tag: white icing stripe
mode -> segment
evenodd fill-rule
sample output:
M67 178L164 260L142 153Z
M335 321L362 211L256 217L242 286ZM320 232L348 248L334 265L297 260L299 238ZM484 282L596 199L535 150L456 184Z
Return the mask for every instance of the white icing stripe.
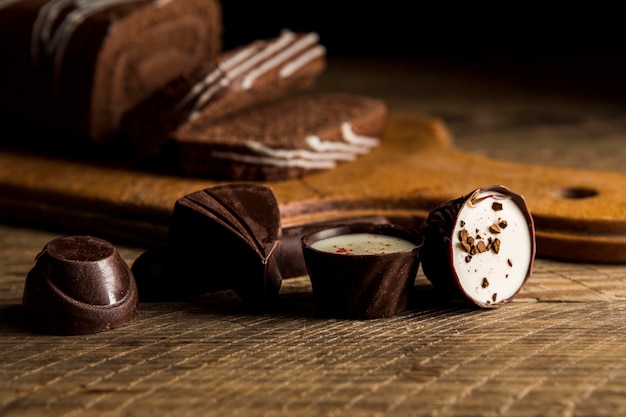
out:
M184 107L192 101L197 99L202 95L203 91L216 81L222 77L223 77L223 73L219 68L219 67L209 72L200 82L195 84L192 88L174 108L172 111L174 113L181 111Z
M355 154L344 152L314 152L306 150L294 149L287 149L273 148L254 141L250 141L245 144L247 148L259 154L278 159L303 159L320 161L321 160L332 160L351 161L355 159Z
M258 52L258 51L264 47L265 43L266 42L258 41L251 45L239 51L232 56L218 63L218 66L221 67L224 72L228 72L232 70L235 66L239 65L251 56Z
M189 115L188 119L192 120L199 116L202 106L207 102L221 89L225 87L228 83L228 79L222 79L220 83L215 84L208 89L204 91L204 93L199 97L197 102Z
M190 103L195 100L193 107L187 116L187 120L195 119L204 106L223 88L242 75L248 73L241 82L242 88L249 88L257 77L272 68L279 65L318 41L319 37L316 33L311 33L298 39L296 33L286 29L281 32L279 37L269 42L258 41L236 53L226 60L218 62L217 68L201 81L195 84L185 96L173 109L173 113L180 111ZM325 53L325 48L317 46L294 61L294 65L286 64L280 77L290 76L308 62ZM258 68L254 67L261 64Z
M313 149L318 152L330 152L335 151L348 153L353 154L364 154L368 152L370 148L351 144L343 142L325 141L321 141L320 137L312 135L306 138L307 144Z
M190 91L172 110L173 113L180 111L191 102L195 100L192 110L188 113L187 120L190 121L198 117L200 111L213 96L221 89L230 84L230 81L251 68L292 41L295 36L293 32L284 29L279 38L269 43L262 41L258 41L236 53L232 56L225 60L218 62L217 67L213 70L201 81L195 84Z
M284 48L295 39L296 35L292 31L284 30L278 38L271 42L267 43L267 46L256 54L250 59L231 69L228 75L231 79L234 79L248 71L255 66L277 52Z
M211 153L211 156L215 158L226 159L250 164L275 166L282 167L297 167L307 169L328 169L336 167L336 163L332 161L313 161L306 159L279 159L268 157L250 155L246 155L230 152L215 151Z
M4 7L6 7L23 0L0 0L0 9Z
M319 45L314 48L301 55L296 59L282 67L279 72L279 76L282 78L286 78L290 76L296 72L310 62L316 59L321 56L325 55L326 50L323 46Z
M297 54L308 47L318 42L319 38L316 33L311 33L304 36L275 56L269 59L257 68L249 72L244 78L241 84L243 89L249 89L257 78L274 68L277 67Z
M108 8L123 4L137 2L146 0L49 0L40 9L33 26L31 42L31 51L32 59L36 64L40 54L40 44L43 44L44 52L53 57L55 79L59 80L61 67L66 49L76 29L89 18L95 14ZM65 15L61 22L56 22L61 12L68 7L73 9Z
M247 47L225 60L218 62L216 68L212 70L200 81L193 85L191 89L179 103L174 108L171 112L176 113L180 111L192 101L196 101L191 111L188 116L188 121L197 117L197 113L200 109L220 88L228 85L229 83L226 73L234 66L239 64L257 51L260 46L256 42L254 45Z
M350 123L345 121L341 126L342 136L347 142L361 146L374 147L380 145L380 140L376 138L365 136L355 134Z
M324 169L333 168L340 161L354 161L358 155L365 154L373 147L379 144L379 140L371 137L355 135L349 122L344 122L342 126L342 134L349 143L342 142L322 141L318 136L312 135L306 138L306 142L314 150L294 149L276 149L257 142L251 141L245 143L246 147L258 155L250 155L232 152L218 151L211 152L213 157L252 164L258 164L278 166L295 166L310 169Z

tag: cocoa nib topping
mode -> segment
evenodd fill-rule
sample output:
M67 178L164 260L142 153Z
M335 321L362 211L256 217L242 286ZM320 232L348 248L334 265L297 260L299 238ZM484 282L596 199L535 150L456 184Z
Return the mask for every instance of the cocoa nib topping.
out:
M492 209L495 211L500 211L504 208L503 207L502 203L497 202L493 202L492 205Z
M459 230L459 247L465 252L469 254L465 259L469 263L474 255L491 251L496 254L499 253L501 242L498 238L493 239L489 237L486 244L484 240L479 234L475 238L469 235L469 232L465 229Z
M481 286L483 287L481 288L487 288L489 286L489 282L487 278L483 278Z
M497 297L497 293L493 293L492 297L492 301L495 302L496 302Z
M494 224L489 227L489 231L495 234L500 233L501 231L500 227L496 224Z
M500 242L500 240L496 238L492 243L491 245L491 249L495 254L499 253L501 240Z
M501 220L498 224L498 225L501 229L505 229L508 225L508 224L505 220Z

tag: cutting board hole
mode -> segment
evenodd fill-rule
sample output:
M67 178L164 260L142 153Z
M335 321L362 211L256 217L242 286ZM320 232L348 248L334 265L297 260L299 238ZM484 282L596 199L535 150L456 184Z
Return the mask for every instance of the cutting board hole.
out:
M583 199L595 197L599 194L597 190L591 188L579 187L567 187L559 190L558 194L561 198L570 199Z

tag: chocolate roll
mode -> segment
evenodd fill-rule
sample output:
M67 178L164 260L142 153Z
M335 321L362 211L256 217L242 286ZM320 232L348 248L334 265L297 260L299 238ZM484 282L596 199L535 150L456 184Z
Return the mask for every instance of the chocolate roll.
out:
M497 308L512 300L531 275L536 250L534 221L522 195L516 193L501 184L477 189L462 197L444 203L430 212L423 224L420 231L424 238L421 260L424 275L433 285L453 298L465 300L481 308Z
M118 134L123 115L141 101L176 77L193 77L203 73L221 50L221 8L218 0L16 0L0 4L0 47L3 52L3 63L0 67L0 110L5 118L15 121L22 120L61 132L81 142L99 143Z
M278 204L272 190L266 186L255 184L228 184L202 190L183 197L175 203L168 238L168 249L171 257L169 275L172 279L172 284L181 287L188 295L199 294L217 289L232 289L247 307L253 310L260 310L269 306L278 293L282 282L281 265L281 230Z
M22 302L29 323L37 330L52 334L69 335L95 333L123 326L134 320L138 314L137 308L138 298L137 288L131 271L114 246L110 242L91 236L67 236L51 240L37 256L35 265L29 272L26 279Z

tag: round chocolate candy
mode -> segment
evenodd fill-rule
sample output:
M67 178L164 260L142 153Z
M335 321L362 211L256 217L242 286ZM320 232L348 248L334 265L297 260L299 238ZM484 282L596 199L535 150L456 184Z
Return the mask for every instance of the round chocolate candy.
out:
M483 308L496 308L512 300L530 276L535 256L535 231L532 217L523 197L500 184L477 189L462 197L445 203L431 211L419 231L425 239L421 255L423 273L432 284L455 298L461 298Z
M37 256L35 265L28 273L23 294L22 305L31 324L39 330L49 333L70 335L94 333L126 325L137 317L138 294L133 276L128 266L121 257L115 246L107 241L91 236L66 236L49 241Z
M419 265L419 252L421 245L421 238L416 231L390 224L354 223L317 231L304 236L301 241L306 266L312 285L314 299L320 310L333 316L358 319L369 319L392 316L404 311L408 304L409 294L415 280Z

